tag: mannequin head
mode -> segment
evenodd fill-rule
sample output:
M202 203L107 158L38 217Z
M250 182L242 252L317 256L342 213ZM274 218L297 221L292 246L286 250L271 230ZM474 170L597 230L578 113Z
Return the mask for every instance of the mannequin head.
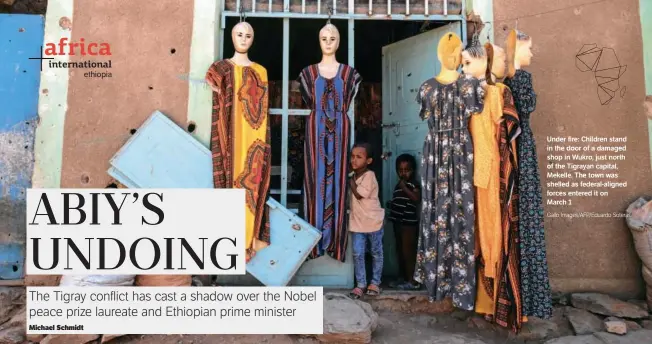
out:
M328 56L334 56L339 46L340 40L340 35L338 29L332 24L328 23L320 30L319 34L319 38L321 50L323 55Z
M496 79L500 79L504 78L505 74L505 66L506 68L505 59L506 59L505 50L498 46L488 43L484 45L489 53L490 50L492 56L491 60L490 72L494 75Z
M236 24L232 30L232 39L236 53L246 54L252 45L254 37L254 32L253 28L249 23L245 22L241 22Z
M457 69L461 62L462 41L458 36L453 33L446 33L440 40L438 46L438 58L442 65L442 69L447 70L453 71Z
M523 32L517 31L516 52L516 59L517 67L522 67L529 66L531 62L531 59L533 55L531 51L532 45L532 38Z
M506 43L507 55L507 64L508 70L507 77L513 77L516 71L521 68L530 65L532 56L533 56L531 51L532 43L531 37L524 33L513 29L508 36Z
M479 44L477 37L474 37L472 41L470 46L465 49L462 53L462 67L464 74L470 75L476 78L480 79L484 79L486 76L488 64L487 53L484 47Z

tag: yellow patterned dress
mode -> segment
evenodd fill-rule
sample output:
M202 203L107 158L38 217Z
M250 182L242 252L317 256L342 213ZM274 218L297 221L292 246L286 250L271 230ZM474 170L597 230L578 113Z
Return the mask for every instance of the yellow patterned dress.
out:
M477 217L476 224L476 255L480 257L477 262L478 272L478 288L475 308L476 312L490 315L494 313L494 301L486 291L487 287L494 289L494 285L486 286L487 283L494 284L502 247L501 209L500 204L500 159L498 139L499 124L502 118L502 89L494 85L487 85L484 101L485 106L482 112L473 115L470 121L470 131L474 145L474 184L476 188L475 208Z
M268 118L268 102L269 96L267 70L256 62L248 66L238 65L229 60L222 60L214 63L208 71L206 80L219 91L213 92L213 111L211 137L211 149L213 156L214 183L216 188L237 188L246 190L246 228L245 243L248 261L258 251L270 245L268 209L266 203L269 191L271 168L270 128Z

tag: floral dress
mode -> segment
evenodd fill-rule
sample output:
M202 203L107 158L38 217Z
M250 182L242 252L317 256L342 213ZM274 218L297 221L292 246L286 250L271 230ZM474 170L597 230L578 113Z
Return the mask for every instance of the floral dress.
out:
M428 121L429 131L424 142L421 168L422 198L422 212L417 250L417 260L414 279L427 287L431 301L452 297L453 304L460 309L473 310L475 302L476 278L474 252L475 241L474 236L475 217L474 206L473 171L473 146L468 126L470 116L483 110L483 100L484 92L478 80L472 77L462 75L454 83L442 84L433 77L422 84L416 99L421 108L420 113L421 118Z
M519 193L519 222L520 250L521 288L524 316L534 316L545 319L550 318L552 314L552 300L549 280L544 230L544 212L542 202L542 195L535 141L530 124L530 116L536 107L536 95L533 89L531 74L523 70L517 70L513 78L505 80L505 84L512 90L515 105L519 116L522 132L517 140L517 145L519 169L518 183Z

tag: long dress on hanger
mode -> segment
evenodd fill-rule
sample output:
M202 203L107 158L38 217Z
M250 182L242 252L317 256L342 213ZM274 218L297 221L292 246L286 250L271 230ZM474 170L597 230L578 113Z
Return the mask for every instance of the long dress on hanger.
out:
M475 223L473 177L473 144L468 128L468 121L471 115L483 111L483 100L484 92L478 80L470 76L461 75L456 81L449 84L442 84L434 77L421 84L416 101L420 104L420 118L428 121L429 131L423 145L421 173L422 193L422 215L417 250L417 260L414 279L426 286L431 300L441 300L451 295L454 306L466 310L473 310L476 290L474 248Z
M301 93L305 103L312 109L306 124L304 171L304 216L309 223L322 232L321 240L311 253L311 259L325 254L344 263L347 243L346 218L346 201L349 166L349 147L351 135L351 124L347 113L359 88L361 77L355 69L347 65L340 64L336 75L330 79L320 75L318 65L314 64L303 69L299 77Z
M472 115L470 122L470 132L473 140L474 160L475 209L476 215L476 257L478 288L475 311L482 314L494 315L492 298L484 298L486 289L493 284L498 268L502 247L501 213L500 200L500 155L498 141L499 124L502 118L502 89L495 85L487 85L484 98L484 108L481 113Z
M552 317L552 300L549 280L544 227L544 212L542 202L542 192L540 182L540 175L534 137L530 124L530 116L536 107L536 95L533 88L531 74L524 70L518 69L513 78L505 79L505 85L511 89L520 120L522 132L517 141L519 169L518 185L519 191L519 220L521 287L524 316L534 316L545 319Z
M520 262L520 251L518 231L518 191L517 178L518 168L516 139L521 133L518 116L510 89L500 82L495 85L500 89L501 101L502 120L498 128L498 135L497 139L500 162L500 196L501 216L501 240L500 253L495 278L485 277L481 266L478 270L478 285L476 310L490 310L489 314L493 315L494 322L503 327L510 328L515 332L519 331L522 326L522 309L519 266Z
M214 184L214 188L238 188L245 189L246 210L245 215L246 227L245 244L248 260L258 251L270 245L269 210L266 203L268 197L271 172L271 160L270 127L268 121L268 82L266 68L253 62L250 66L238 65L229 60L221 60L212 64L207 73L206 79L218 88L220 92L213 92L213 101L210 148L212 153Z

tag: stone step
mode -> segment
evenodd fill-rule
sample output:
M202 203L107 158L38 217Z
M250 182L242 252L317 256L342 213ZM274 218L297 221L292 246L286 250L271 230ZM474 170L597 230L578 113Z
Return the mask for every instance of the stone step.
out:
M453 312L454 308L450 299L432 302L428 302L428 295L426 291L410 291L388 290L383 290L379 296L369 296L365 295L359 300L369 303L375 311L384 311L397 312L409 314L440 314ZM348 296L351 290L337 289L324 289L324 294L329 292L341 294Z

